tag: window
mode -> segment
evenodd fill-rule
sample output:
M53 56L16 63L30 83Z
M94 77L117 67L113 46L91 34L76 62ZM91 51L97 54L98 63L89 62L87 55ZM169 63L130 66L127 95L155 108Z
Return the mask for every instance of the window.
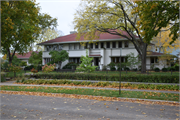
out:
M154 59L155 58L151 57L151 63L154 63Z
M79 43L79 49L83 49L85 47Z
M84 49L88 49L88 43L85 43Z
M99 43L95 43L95 48L98 49L99 47Z
M125 41L125 47L126 49L129 45L129 42L127 41Z
M53 45L53 50L57 50L57 45Z
M115 57L112 57L111 59L112 60L110 61L115 63Z
M79 44L75 44L75 49L79 49Z
M59 45L59 50L62 50L63 49L63 45Z
M49 50L50 52L52 47L50 46L49 46Z
M69 62L80 63L80 61L81 63L80 58L69 58Z
M111 62L118 63L120 62L120 57L111 57ZM125 61L125 57L121 57L121 63L124 63Z
M70 44L69 49L72 50L74 49L74 44Z
M101 45L101 48L104 48L104 43L102 41Z
M110 42L106 42L106 48L110 48Z
M51 50L50 49L49 46L46 46L47 51Z
M122 42L120 42L122 41L118 42L118 48L122 48Z
M155 63L158 63L158 58L156 56L155 60Z
M114 48L116 48L116 42L112 42L113 49Z
M91 49L93 49L93 43L91 43L90 46Z

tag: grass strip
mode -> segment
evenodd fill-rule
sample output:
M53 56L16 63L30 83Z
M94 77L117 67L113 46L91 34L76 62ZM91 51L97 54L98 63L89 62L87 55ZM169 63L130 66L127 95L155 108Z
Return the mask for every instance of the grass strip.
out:
M86 85L92 87L90 86L97 87L106 87L115 88L119 87L119 83L113 82L114 83L108 82L98 82L94 83L87 81L89 82L85 81L81 82L82 81L78 81L62 80L47 80L41 79L39 80L17 80L17 83L22 82L20 83L27 84L50 84L63 85L67 84L68 85ZM177 91L179 90L179 86L177 85L167 85L161 84L163 85L149 84L137 84L125 83L121 83L121 87L123 88L134 89L142 89L159 90L172 90Z
M122 91L120 96L118 90L105 90L91 89L73 88L64 88L50 87L46 87L28 86L0 86L1 90L14 91L20 91L37 92L54 93L61 93L70 94L87 95L100 96L111 97L115 97L132 98L149 99L161 100L174 101L179 101L179 94L167 93L160 93L152 92L130 91Z

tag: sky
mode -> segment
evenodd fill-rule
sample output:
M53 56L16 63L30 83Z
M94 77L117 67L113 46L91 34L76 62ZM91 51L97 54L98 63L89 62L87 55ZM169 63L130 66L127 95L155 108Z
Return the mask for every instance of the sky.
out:
M57 18L57 20L58 24L57 29L62 31L64 35L67 35L71 32L69 31L74 31L74 27L73 22L72 24L74 18L74 14L75 14L79 4L80 4L80 0L36 0L36 3L39 3L39 5L41 8L40 12L42 13L46 13L50 15L51 17L56 18Z

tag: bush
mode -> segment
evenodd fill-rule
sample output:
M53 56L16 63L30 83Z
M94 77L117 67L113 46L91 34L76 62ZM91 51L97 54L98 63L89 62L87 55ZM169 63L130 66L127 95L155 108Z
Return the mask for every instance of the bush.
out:
M46 65L42 67L42 71L46 73L48 73L54 71L55 67L55 64L51 65L50 63L49 67L46 63Z
M127 67L126 67L123 69L128 71L131 70Z
M133 70L133 71L137 71L139 69L136 68L134 69Z
M30 70L35 67L33 66L35 65L29 65L31 66L27 66L23 69L26 70Z
M175 71L179 71L179 65L177 64L174 65Z
M169 70L166 68L162 68L163 73L164 72L167 72Z
M32 73L37 73L39 71L33 68L31 70Z
M66 64L62 69L72 69L72 65L74 67L75 65L75 68L80 65L78 63L70 62Z
M1 78L0 82L5 82L6 81L5 77L5 73L1 73Z
M174 71L176 70L174 66L173 67L169 67L168 70L171 71L171 70Z
M111 67L110 68L111 71L115 71L117 69L114 67L115 66Z
M107 68L107 66L105 64L102 69L102 70L106 70Z
M106 66L109 66L111 69L111 67L115 67L115 63L113 62L110 63Z
M160 69L156 67L154 70L155 72L159 72L160 70Z

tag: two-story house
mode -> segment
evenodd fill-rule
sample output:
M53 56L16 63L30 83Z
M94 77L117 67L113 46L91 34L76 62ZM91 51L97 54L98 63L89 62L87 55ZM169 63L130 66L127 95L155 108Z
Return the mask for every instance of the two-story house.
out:
M45 50L42 57L43 59L42 64L44 65L51 61L51 57L48 53L52 50L66 50L69 54L69 60L64 61L61 66L62 67L68 63L69 62L81 63L80 62L80 58L82 55L86 56L86 50L87 48L89 57L93 57L92 65L99 66L101 70L104 65L108 65L111 61L116 63L120 62L120 53L121 55L121 62L125 62L125 56L130 53L132 52L135 56L139 55L133 44L128 40L127 39L117 35L112 35L108 33L106 33L100 34L99 38L97 40L93 40L93 43L86 43L84 47L79 43L82 42L88 42L81 39L78 42L76 39L76 33L72 31L69 35L63 36L44 42L37 44L44 46ZM158 64L158 60L157 57L163 54L163 53L152 51L147 54L147 69L150 69L150 64L151 64L155 63L155 67L159 67L160 69L163 67ZM127 34L125 31L123 34Z

